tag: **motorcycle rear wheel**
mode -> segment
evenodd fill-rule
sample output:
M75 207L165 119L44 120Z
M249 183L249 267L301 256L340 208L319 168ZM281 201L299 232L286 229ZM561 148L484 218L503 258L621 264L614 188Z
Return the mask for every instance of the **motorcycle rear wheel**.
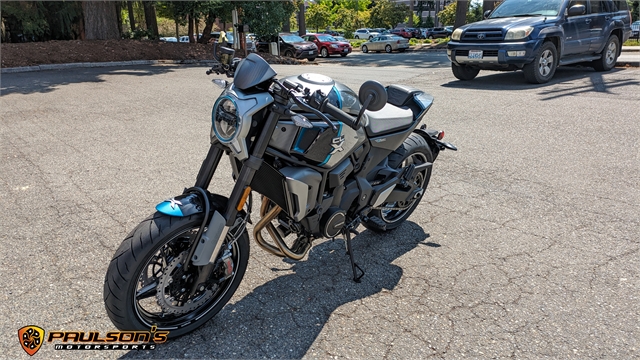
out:
M386 226L386 231L392 230L400 226L413 212L418 205L428 185L431 174L431 167L417 174L414 180L418 186L422 188L423 192L418 198L405 202L383 203L380 207L391 209L396 209L400 208L403 210L390 210L380 209L372 210L369 215L371 217L375 216L383 220ZM424 138L416 133L412 133L403 143L401 146L388 156L389 162L389 166L395 169L399 169L413 164L418 165L427 162L433 162L433 156L430 147ZM363 225L369 229L378 232L382 232L377 224L364 222Z
M245 273L249 255L249 239L246 229L232 245L223 244L219 257L229 249L233 266L233 274L224 280L224 267L213 270L206 287L189 296L193 281L197 274L195 265L184 273L181 263L186 257L195 235L202 224L204 214L200 213L185 217L172 217L157 212L137 226L121 244L109 265L104 284L104 300L107 313L116 327L121 330L138 330L147 331L153 326L157 326L157 331L170 331L168 338L174 338L190 332L201 326L218 313L230 299L237 289Z

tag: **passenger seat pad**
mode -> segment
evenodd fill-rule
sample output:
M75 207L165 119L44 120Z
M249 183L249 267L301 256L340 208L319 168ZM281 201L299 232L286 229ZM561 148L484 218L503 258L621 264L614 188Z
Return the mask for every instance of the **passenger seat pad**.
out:
M375 112L366 110L363 115L365 127L369 136L382 134L404 129L408 127L413 121L413 113L411 110L398 107L388 103L380 110Z

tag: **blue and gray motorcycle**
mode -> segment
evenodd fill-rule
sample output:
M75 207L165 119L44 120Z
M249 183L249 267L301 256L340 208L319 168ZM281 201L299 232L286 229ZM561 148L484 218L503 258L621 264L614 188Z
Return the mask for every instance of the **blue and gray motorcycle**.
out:
M418 205L429 183L433 163L443 149L456 150L455 146L441 140L445 133L418 126L434 99L421 90L401 85L384 86L376 81L365 81L357 94L345 85L319 74L305 74L279 79L268 63L256 54L250 54L244 59L235 58L233 49L221 48L216 63L207 73L226 74L232 81L214 79L215 83L224 89L214 104L212 114L211 145L193 187L187 188L182 194L157 205L156 212L133 229L117 250L108 268L104 285L104 300L109 317L118 329L170 331L169 337L176 337L197 329L219 312L232 296L243 278L249 258L249 235L247 229L253 206L252 192L260 195L259 216L252 232L256 244L271 254L301 261L317 239L342 237L345 241L355 282L365 274L354 260L351 238L360 224L373 231L384 232L397 228L407 219ZM235 186L228 197L209 192L210 182L224 154L230 160Z

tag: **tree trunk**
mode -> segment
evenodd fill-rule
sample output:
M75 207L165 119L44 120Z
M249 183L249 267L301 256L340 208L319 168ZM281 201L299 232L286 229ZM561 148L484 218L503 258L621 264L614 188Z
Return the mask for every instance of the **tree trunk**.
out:
M207 44L211 37L211 33L215 20L216 19L212 16L207 16L206 20L205 21L205 28L204 28L202 33L203 33L202 37L198 40L198 43Z
M283 23L282 31L286 33L291 31L290 28L290 17L287 17Z
M194 17L192 13L191 12L188 16L188 33L189 43L195 43L195 41L193 37L194 27Z
M91 40L119 39L120 35L118 29L118 17L116 11L116 3L109 1L83 1L82 5L84 17L85 33L85 39Z
M414 0L410 0L409 4L410 12L409 18L408 21L408 27L413 28L413 23L414 5Z
M145 20L148 32L150 33L149 38L152 39L158 39L158 28L156 15L155 2L149 1L142 1L145 15Z
M180 37L179 32L179 23L177 19L174 19L175 23L176 37L176 38L178 42Z
M469 1L467 0L458 0L457 3L456 12L456 16L454 25L454 29L456 29L466 23L466 16L469 6Z
M306 35L306 31L305 12L305 5L303 0L300 4L299 8L299 12L298 21L299 29L298 33L301 37L302 36Z
M134 12L133 7L133 1L127 1L128 15L129 13L130 29L131 33L133 33L135 30L136 25L135 20Z

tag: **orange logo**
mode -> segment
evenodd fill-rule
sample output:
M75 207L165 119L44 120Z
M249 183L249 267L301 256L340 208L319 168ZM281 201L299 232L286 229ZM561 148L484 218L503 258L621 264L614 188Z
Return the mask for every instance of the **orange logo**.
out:
M40 348L43 342L45 331L41 328L36 326L30 325L32 326L26 326L18 330L18 334L20 343L25 352L31 356L33 356Z

